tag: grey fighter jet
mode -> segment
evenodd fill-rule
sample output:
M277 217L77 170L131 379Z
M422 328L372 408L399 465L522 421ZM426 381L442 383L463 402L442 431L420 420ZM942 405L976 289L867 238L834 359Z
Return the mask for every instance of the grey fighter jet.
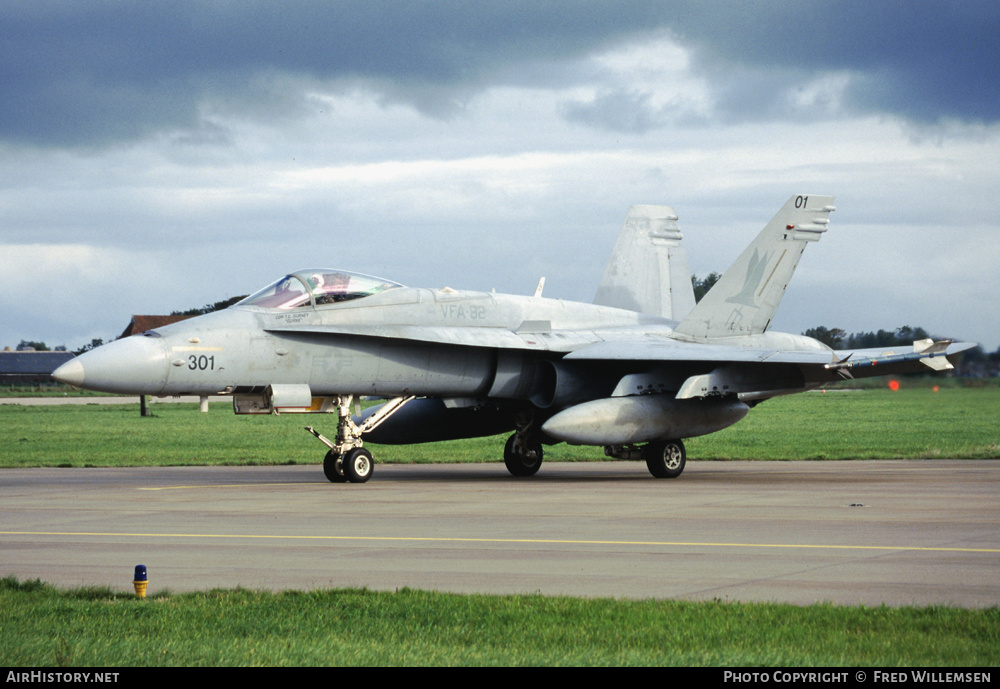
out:
M367 482L374 463L363 442L403 444L511 433L504 450L504 463L514 476L532 476L541 466L544 446L560 442L604 447L609 457L645 461L652 476L671 479L682 474L686 459L683 439L715 432L740 421L754 405L775 396L805 391L844 378L952 368L949 357L975 344L922 340L905 349L836 351L808 337L767 330L805 246L826 232L834 198L815 195L794 195L697 305L673 209L663 206L632 206L592 305L542 297L540 288L531 296L406 287L388 280L339 270L311 269L289 274L230 308L106 344L63 365L52 375L65 384L128 395L231 395L236 414L332 413L338 417L335 441L307 427L328 448L323 469L331 482ZM361 413L351 411L361 396L388 400Z

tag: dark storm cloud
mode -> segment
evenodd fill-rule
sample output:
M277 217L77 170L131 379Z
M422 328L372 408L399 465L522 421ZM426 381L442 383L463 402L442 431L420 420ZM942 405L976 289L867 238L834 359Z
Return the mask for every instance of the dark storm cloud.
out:
M855 75L848 95L858 109L892 111L924 123L945 117L992 122L1000 117L997 70L1000 9L995 3L818 1L813 3L757 2L587 2L580 0L489 3L471 2L181 2L157 3L101 2L73 3L12 0L0 8L0 139L10 142L54 146L97 145L138 138L163 128L197 129L205 102L238 103L259 117L278 109L295 110L307 83L360 78L389 99L407 102L430 115L445 116L467 95L500 80L517 83L519 73L538 80L538 65L584 56L657 30L668 30L695 52L694 68L709 79L724 116L777 116L760 102L770 97L766 89L746 91L746 76L755 72L781 74L790 89L798 79L820 72L845 69ZM654 112L618 124L640 129L656 124ZM566 76L553 68L553 86ZM644 94L634 94L631 100L641 107ZM586 121L586 113L579 110L569 114Z
M189 127L197 123L199 103L206 97L271 97L265 92L268 75L283 74L311 79L366 78L430 111L446 109L450 90L478 88L489 73L524 59L540 60L578 54L645 25L645 17L598 3L571 3L354 2L198 2L145 3L92 2L75 4L14 2L0 10L0 80L5 91L0 110L0 134L4 139L42 144L100 143L136 137L165 126Z
M827 0L808 3L727 3L724 8L715 3L686 4L669 22L681 37L697 49L697 65L715 77L722 91L747 89L742 79L725 80L725 72L737 65L792 74L844 70L856 76L847 95L858 109L896 113L923 124L944 118L995 123L1000 117L1000 4L993 2L940 0L916 3L897 0L864 3L857 0Z

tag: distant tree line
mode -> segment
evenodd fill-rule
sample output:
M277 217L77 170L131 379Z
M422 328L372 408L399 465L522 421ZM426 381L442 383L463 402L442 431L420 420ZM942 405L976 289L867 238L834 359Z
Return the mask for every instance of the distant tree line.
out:
M910 345L915 341L932 337L922 327L903 326L893 331L880 330L876 332L861 332L848 335L843 329L819 326L807 330L801 334L822 342L835 349L856 349Z
M37 352L51 351L49 347L44 342L21 340L16 349L16 351L22 352L39 351ZM62 351L66 350L63 346Z
M708 274L704 279L699 279L696 275L692 274L691 279L696 303L700 301L714 284L720 279L721 275L713 271Z
M76 350L74 350L74 354L78 356L83 353L92 349L94 349L104 344L103 338L93 338L90 343Z
M929 334L921 327L902 326L893 331L861 332L848 335L845 331L839 328L828 328L824 326L807 329L802 334L824 343L834 349L847 350L887 347L911 347L913 342L927 338L940 339ZM1000 346L994 353L986 353L981 346L958 353L954 373L963 377L995 377L1000 375Z

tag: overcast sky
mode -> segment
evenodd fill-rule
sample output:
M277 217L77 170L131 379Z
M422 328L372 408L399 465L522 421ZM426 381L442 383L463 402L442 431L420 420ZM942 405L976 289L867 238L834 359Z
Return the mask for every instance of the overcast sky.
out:
M838 208L822 241L809 246L772 327L794 333L820 324L853 332L910 325L996 349L1000 343L1000 3L989 1L640 2L636 1L364 2L133 2L6 0L0 9L0 347L31 339L72 348L120 334L133 314L164 314L254 291L291 270L320 265L370 273L411 285L530 293L544 275L546 296L590 302L629 204L669 204L676 210L693 272L724 271L790 195L835 194Z

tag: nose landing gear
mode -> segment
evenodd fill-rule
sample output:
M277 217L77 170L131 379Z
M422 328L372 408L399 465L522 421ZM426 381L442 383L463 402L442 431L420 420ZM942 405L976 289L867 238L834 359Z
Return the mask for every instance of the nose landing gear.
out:
M363 447L362 435L375 428L415 396L395 397L385 404L378 412L369 417L360 425L355 424L351 415L350 409L354 399L354 395L346 395L335 398L338 420L338 432L336 442L329 440L309 425L305 429L330 448L324 459L324 473L328 480L335 483L365 483L372 477L374 464L372 454Z

